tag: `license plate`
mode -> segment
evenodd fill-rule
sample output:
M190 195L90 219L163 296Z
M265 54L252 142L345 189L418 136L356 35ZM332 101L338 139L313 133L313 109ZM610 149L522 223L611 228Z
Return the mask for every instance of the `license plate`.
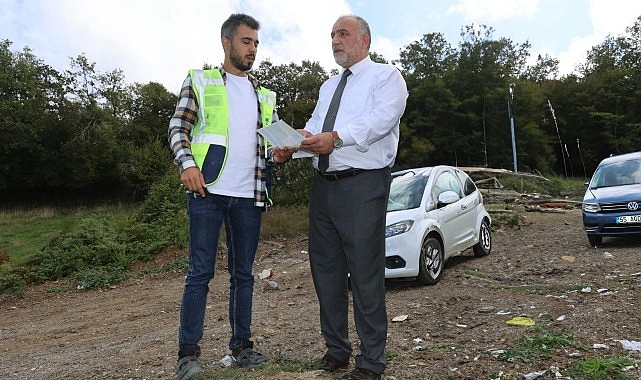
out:
M622 216L616 217L616 224L620 224L641 223L641 215L629 215L627 216Z

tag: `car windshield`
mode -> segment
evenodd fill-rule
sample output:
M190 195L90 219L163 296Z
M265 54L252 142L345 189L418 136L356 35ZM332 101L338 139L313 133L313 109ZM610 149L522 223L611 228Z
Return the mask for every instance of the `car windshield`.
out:
M424 193L425 186L429 177L424 175L407 175L403 176L395 177L391 183L390 194L388 201L387 211L394 211L411 209L419 207Z
M598 167L593 177L591 184L591 189L606 187L637 184L641 184L641 161L637 160L627 160L629 161L616 162Z

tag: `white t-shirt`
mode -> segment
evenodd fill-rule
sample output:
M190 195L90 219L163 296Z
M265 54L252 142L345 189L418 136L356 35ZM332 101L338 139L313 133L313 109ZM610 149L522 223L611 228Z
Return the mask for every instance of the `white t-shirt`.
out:
M217 182L208 187L208 191L215 194L237 197L250 198L254 197L255 182L254 175L257 157L256 153L258 113L257 98L254 88L247 77L241 77L226 73L226 88L228 99L229 124L228 129L229 138L227 159L221 175Z

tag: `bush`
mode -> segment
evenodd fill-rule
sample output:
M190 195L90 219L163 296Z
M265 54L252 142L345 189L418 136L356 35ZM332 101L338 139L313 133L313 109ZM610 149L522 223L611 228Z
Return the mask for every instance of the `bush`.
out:
M86 268L75 273L74 277L77 289L82 290L94 288L106 288L114 284L124 281L129 277L122 267L110 268L112 267L99 267L95 268Z
M181 185L177 169L173 166L165 175L152 185L146 198L128 223L126 231L128 235L128 241L132 248L143 256L153 254L165 247L173 245L184 247L188 245L188 219L186 211L186 199L185 190Z
M22 296L24 292L26 285L23 275L19 271L15 270L2 270L0 273L0 295L13 295Z
M271 197L275 206L307 206L310 198L312 181L315 173L309 158L289 160L286 164L272 166L272 192Z
M31 263L34 267L31 276L31 280L37 283L41 283L70 276L82 270L99 267L127 267L136 260L135 255L131 255L115 219L102 216L98 217L90 214L81 220L77 232L67 233L62 233L52 239L37 257Z

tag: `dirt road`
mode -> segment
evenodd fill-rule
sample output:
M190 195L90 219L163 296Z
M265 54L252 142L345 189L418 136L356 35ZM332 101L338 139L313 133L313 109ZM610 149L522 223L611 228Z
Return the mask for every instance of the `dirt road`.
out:
M419 287L409 283L389 283L386 296L389 319L388 364L386 379L508 379L523 379L524 374L545 370L540 379L553 379L577 360L615 355L641 360L641 352L623 349L620 340L641 341L641 242L606 239L604 247L590 248L582 230L580 210L574 209L556 213L528 212L519 228L502 228L493 232L494 246L490 256L478 259L468 252L449 261L442 281L434 287ZM22 299L0 299L0 379L172 379L176 356L176 333L184 273L168 272L131 279L111 289L57 293L46 291L56 284L29 289ZM256 274L266 269L273 269L272 285L258 278L255 289L254 337L265 355L312 361L324 353L317 316L318 308L309 272L305 236L295 239L262 242L255 267ZM553 331L567 331L581 346L555 350L551 356L526 363L510 363L496 359L496 351L514 347L517 339L527 333L527 327L507 325L506 320L522 315ZM214 375L219 369L212 363L226 355L229 330L226 310L228 281L224 268L220 268L211 288L202 358ZM247 374L248 378L282 379L337 378L321 372L298 374L266 374L258 370ZM179 250L166 250L155 262L145 264L157 267L187 253ZM641 379L641 369L632 369L627 375ZM403 322L391 322L392 317L408 315ZM356 335L352 328L351 339L358 348Z

